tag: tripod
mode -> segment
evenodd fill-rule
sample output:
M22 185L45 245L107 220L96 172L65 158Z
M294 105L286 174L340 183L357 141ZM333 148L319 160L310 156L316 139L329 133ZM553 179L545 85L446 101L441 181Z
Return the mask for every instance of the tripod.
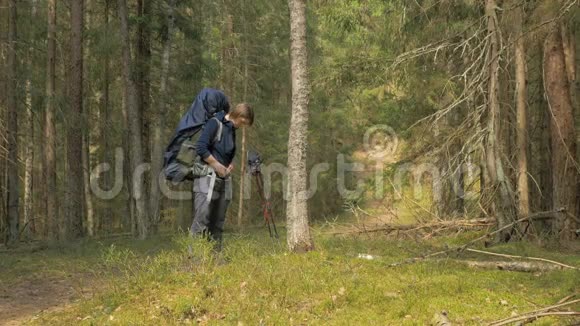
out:
M248 164L250 168L250 173L254 178L256 185L258 193L262 202L264 219L269 231L270 238L280 239L278 234L273 216L271 205L269 199L266 197L264 189L263 176L260 169L261 159L258 153L254 152L248 152Z

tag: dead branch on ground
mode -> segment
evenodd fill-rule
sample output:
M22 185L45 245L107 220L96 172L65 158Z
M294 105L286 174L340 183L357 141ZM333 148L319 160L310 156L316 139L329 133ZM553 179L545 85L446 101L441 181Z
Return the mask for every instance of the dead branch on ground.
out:
M482 236L470 241L463 245L458 247L455 247L421 256L408 259L404 261L390 264L388 267L395 267L399 266L418 262L430 258L438 256L445 255L455 252L457 253L461 253L474 244L483 240L491 238L500 232L512 228L513 226L525 221L528 221L554 218L554 215L560 213L565 210L560 209L555 211L548 211L535 213L519 219L496 230L488 233Z
M507 318L493 322L488 326L500 326L505 325L519 321L535 320L542 317L551 316L580 316L580 312L568 311L553 311L553 310L567 306L575 304L580 303L580 299L570 301L550 306L539 309L522 314L518 316Z

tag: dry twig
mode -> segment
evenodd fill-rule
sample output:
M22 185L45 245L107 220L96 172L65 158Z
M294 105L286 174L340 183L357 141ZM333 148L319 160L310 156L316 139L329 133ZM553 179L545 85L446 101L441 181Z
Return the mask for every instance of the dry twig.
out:
M529 257L513 255L496 253L480 250L468 248L465 248L466 251L496 256L509 258L524 259L544 262L556 265L561 267L570 269L579 270L579 269L580 268L565 264L555 261L547 259L534 257Z
M404 261L390 264L388 267L394 267L407 264L413 263L424 260L428 258L448 254L452 252L456 252L460 253L470 246L478 242L489 238L524 221L528 221L542 219L546 219L553 218L555 214L559 213L563 211L562 209L555 211L548 211L535 213L517 220L498 229L468 242L462 246L448 249L428 254L423 256L411 258Z
M575 300L571 301L546 307L536 310L525 313L518 316L507 318L490 323L489 326L497 326L506 325L514 322L531 319L536 319L541 317L550 316L580 316L580 312L557 311L551 312L550 311L555 309L560 308L574 304L580 303L580 298Z

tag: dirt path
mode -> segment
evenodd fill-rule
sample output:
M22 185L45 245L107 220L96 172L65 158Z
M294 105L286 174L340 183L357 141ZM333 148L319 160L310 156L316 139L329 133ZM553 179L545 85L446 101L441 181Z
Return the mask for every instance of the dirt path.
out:
M72 274L67 276L61 277L37 278L21 281L9 287L5 286L0 287L0 325L22 325L35 318L38 314L48 311L57 311L65 307L72 302L79 299L92 297L97 285L94 276L88 273L81 274Z

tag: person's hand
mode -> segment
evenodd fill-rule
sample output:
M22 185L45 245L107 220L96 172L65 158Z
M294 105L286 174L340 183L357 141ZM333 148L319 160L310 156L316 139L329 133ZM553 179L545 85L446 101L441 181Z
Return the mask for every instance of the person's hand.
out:
M229 174L228 168L219 163L217 163L212 166L212 167L218 175L219 177L224 178Z
M227 168L227 173L228 175L231 174L231 173L234 169L234 165L232 162Z

